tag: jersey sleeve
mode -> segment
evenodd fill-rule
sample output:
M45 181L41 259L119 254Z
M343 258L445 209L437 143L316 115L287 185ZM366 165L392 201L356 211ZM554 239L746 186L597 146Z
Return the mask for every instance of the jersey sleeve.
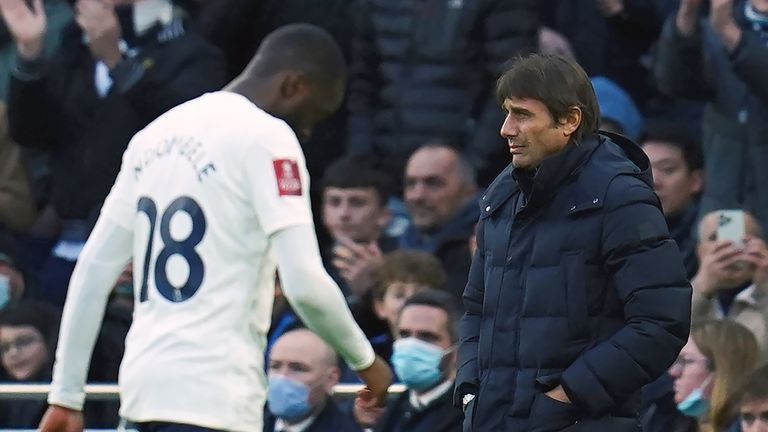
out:
M101 211L102 216L121 227L132 231L134 226L136 211L135 185L136 179L131 155L134 142L140 137L140 133L134 137L123 155L121 167L114 184L110 192L106 198Z
M264 137L272 142L253 145L246 151L245 168L246 189L260 224L267 236L287 227L313 223L309 194L309 177L299 143L292 131L286 125L285 129L280 128Z

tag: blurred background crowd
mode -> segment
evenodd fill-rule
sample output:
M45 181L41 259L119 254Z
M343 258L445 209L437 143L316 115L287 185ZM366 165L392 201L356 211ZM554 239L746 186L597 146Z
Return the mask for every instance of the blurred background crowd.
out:
M58 324L71 272L119 168L122 154L132 136L163 112L194 97L219 89L243 69L266 34L287 23L308 22L326 28L343 48L349 63L348 91L343 108L302 141L309 169L316 226L327 270L341 286L356 319L407 389L375 418L365 418L331 397L334 384L355 379L330 349L306 329L277 289L266 362L270 385L266 430L359 430L362 425L383 431L460 431L462 414L451 398L461 298L474 248L479 195L511 159L499 131L504 116L494 95L495 80L514 56L537 51L575 58L591 76L601 109L601 128L627 135L642 147L651 161L654 181L671 234L683 254L693 289L693 330L688 344L666 376L645 389L641 421L646 431L768 430L768 370L759 367L768 359L768 256L763 229L768 228L768 0L0 0L5 3L0 33L0 376L5 383L49 381ZM115 382L132 313L133 283L129 266L113 289L89 375L90 382ZM35 428L45 407L44 401L0 400L0 428ZM720 209L743 209L746 216L745 243L740 249L716 236ZM115 403L94 402L86 406L87 426L114 427L118 422ZM23 2L31 13L15 14L9 3Z

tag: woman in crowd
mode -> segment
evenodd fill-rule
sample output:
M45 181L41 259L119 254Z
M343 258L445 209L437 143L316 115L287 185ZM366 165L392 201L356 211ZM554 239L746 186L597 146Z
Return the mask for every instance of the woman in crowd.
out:
M743 378L755 367L758 360L758 346L754 335L745 327L735 322L726 320L708 320L694 325L688 341L669 370L670 375L674 381L674 401L677 409L670 413L660 406L653 406L643 418L643 431L650 432L727 432L735 420L728 401Z

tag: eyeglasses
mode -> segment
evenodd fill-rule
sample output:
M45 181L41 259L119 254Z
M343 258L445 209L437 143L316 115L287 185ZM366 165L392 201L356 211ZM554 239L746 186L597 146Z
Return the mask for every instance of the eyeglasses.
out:
M682 356L677 358L670 368L678 368L685 369L687 366L698 363L704 363L709 368L709 360L705 358L687 358Z
M12 351L10 350L15 349L20 351L42 340L38 337L34 336L21 336L16 339L12 341L5 343L0 344L0 355L6 355Z
M760 422L768 424L768 411L764 411L759 413L744 412L740 413L740 418L743 423L747 425L751 425L757 420L761 421Z

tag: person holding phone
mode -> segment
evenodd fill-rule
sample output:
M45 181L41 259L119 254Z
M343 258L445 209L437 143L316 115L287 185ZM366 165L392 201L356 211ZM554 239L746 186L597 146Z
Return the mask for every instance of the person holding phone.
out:
M754 333L760 346L763 360L768 360L768 249L765 242L763 229L751 213L738 210L719 211L706 214L699 225L699 242L697 246L697 252L700 262L699 270L692 280L692 285L694 290L692 302L692 321L699 321L704 319L727 318L732 319L744 325Z

